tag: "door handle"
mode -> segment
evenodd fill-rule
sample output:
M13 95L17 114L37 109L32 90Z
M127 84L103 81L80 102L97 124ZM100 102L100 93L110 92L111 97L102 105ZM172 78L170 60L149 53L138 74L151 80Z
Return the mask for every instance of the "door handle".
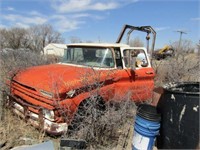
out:
M111 79L115 82L119 81L121 78L122 77L118 77Z
M148 71L147 70L146 74L150 75L154 73L150 71Z

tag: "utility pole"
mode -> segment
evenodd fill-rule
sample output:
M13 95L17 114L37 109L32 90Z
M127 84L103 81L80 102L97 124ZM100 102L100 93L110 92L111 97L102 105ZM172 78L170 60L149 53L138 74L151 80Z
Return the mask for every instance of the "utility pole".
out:
M181 30L177 30L179 31L175 31L180 33L179 43L178 48L180 50L181 43L182 39L182 34L187 34L187 33Z
M176 53L178 54L180 51L182 38L182 34L187 34L187 33L181 30L177 30L176 32L180 33L179 44L178 43L178 48Z

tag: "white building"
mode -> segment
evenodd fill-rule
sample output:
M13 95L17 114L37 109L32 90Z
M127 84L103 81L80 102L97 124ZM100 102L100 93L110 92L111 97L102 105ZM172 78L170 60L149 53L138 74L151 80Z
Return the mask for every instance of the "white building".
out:
M67 49L67 45L65 44L61 44L52 43L48 44L48 45L44 47L44 54L47 55L54 55L61 56L61 58L64 54L64 50Z

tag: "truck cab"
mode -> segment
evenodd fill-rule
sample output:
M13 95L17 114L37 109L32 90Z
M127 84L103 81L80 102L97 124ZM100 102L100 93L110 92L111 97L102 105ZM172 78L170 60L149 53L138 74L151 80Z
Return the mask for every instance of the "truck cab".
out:
M116 43L112 44L104 43L75 43L73 44L68 44L63 57L63 61L56 64L32 67L19 71L12 79L10 83L10 92L8 98L8 104L14 112L38 128L40 128L53 135L60 135L67 131L68 127L71 123L81 104L88 100L94 100L94 97L99 97L105 103L109 101L116 101L118 102L126 100L131 100L135 102L143 102L151 99L152 93L154 86L154 78L155 74L148 56L146 47L131 47L126 44Z
M152 69L149 57L148 57L146 48L142 47L131 47L125 44L118 44L96 43L76 43L67 45L68 49L66 50L62 64L72 65L82 67L93 68L97 72L106 74L111 77L113 82L112 87L114 86L115 99L124 97L127 93L131 92L132 98L135 101L144 101L151 98L151 90L154 86L153 81L155 74L153 69Z

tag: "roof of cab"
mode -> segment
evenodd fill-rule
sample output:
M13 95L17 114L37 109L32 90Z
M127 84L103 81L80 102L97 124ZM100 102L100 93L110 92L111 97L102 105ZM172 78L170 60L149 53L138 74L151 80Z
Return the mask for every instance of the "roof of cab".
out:
M83 46L98 47L131 47L129 45L120 43L73 43L71 44L67 44L67 46Z

